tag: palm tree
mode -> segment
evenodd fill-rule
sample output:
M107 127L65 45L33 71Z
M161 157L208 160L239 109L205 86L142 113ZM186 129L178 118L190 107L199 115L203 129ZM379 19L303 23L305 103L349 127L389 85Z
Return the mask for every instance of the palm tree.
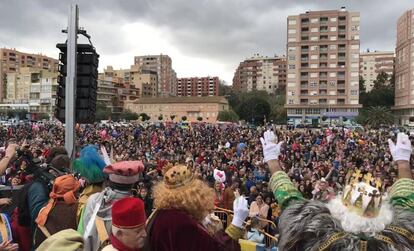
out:
M386 107L382 106L372 106L374 107L369 107L366 112L365 124L366 124L374 128L378 128L379 126L383 124L388 125L393 124L394 120L394 116L390 109Z

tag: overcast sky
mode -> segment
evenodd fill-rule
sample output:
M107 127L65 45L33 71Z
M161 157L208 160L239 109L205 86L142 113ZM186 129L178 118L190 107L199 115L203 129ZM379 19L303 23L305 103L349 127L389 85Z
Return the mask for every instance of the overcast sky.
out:
M78 0L80 11L80 26L85 28L92 37L92 41L100 55L100 70L109 64L117 68L127 68L132 64L134 55L167 54L172 58L173 65L178 77L201 76L218 76L230 85L235 70L240 62L256 53L269 56L286 54L286 19L288 15L295 15L310 10L339 9L342 5L351 11L361 11L361 49L382 50L394 51L397 19L407 10L414 7L414 0L232 0ZM55 47L56 43L65 41L66 37L60 31L67 26L67 16L71 0L0 0L0 46L35 53L39 52L57 58L59 53Z

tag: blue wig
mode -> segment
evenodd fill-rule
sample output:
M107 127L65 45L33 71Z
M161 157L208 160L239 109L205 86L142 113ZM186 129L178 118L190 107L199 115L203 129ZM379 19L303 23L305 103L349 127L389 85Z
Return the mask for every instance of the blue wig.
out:
M106 165L102 157L98 152L97 146L93 145L89 145L85 147L80 151L80 157L74 161L73 166L73 170L78 173L90 183L96 183L103 182L107 176L103 172L103 170Z

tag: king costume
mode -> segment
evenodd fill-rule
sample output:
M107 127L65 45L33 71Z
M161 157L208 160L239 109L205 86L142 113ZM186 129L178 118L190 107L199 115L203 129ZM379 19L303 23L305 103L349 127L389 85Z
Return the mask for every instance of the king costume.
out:
M248 215L247 201L242 197L238 197L234 202L234 216L230 226L225 231L216 224L221 224L220 220L215 219L211 214L214 209L214 190L199 180L195 178L193 172L183 165L167 166L164 171L164 181L157 184L154 190L154 203L156 210L150 217L147 223L148 240L143 250L148 251L209 251L213 250L217 251L224 250L228 251L241 250L238 241L243 236L243 223Z
M263 146L264 158L273 174L270 181L270 185L278 202L282 207L282 213L279 226L280 231L279 250L283 251L288 250L314 250L325 251L330 250L363 251L367 250L372 251L395 250L410 251L414 250L414 182L411 176L409 162L412 150L410 140L406 134L398 134L396 146L392 141L389 141L391 153L399 168L399 172L404 172L403 168L408 168L408 177L401 177L395 182L388 195L384 192L380 181L373 179L370 173L363 174L358 170L347 176L347 184L343 192L334 199L326 203L312 200L306 200L293 184L287 174L281 170L277 160L282 142L277 143L277 139L273 132L267 131L261 141Z

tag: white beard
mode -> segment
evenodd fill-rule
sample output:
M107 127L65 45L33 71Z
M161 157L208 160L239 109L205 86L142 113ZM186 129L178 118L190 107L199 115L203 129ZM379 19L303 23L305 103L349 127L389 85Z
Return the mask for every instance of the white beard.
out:
M363 217L353 212L343 205L341 196L337 196L336 198L329 201L326 205L330 211L332 216L336 219L340 221L343 229L347 232L351 232L356 234L363 233L372 236L376 234L374 233L380 232L385 229L385 227L391 223L393 219L393 211L391 206L388 200L384 201L380 209L378 216L371 218Z

